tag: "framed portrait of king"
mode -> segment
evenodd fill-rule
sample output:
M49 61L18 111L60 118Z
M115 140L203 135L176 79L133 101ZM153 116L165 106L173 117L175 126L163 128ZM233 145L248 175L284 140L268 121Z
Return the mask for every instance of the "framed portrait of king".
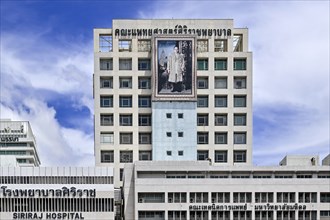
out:
M187 100L196 100L196 89L195 85L196 81L195 52L195 37L173 36L167 36L158 36L153 39L154 46L153 47L153 99L161 101L182 100L182 101Z

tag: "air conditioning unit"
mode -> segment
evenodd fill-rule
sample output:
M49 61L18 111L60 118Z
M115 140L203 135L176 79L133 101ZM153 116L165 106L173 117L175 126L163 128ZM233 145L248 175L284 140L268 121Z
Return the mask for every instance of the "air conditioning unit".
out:
M139 202L138 200L139 203L144 203L144 199L143 198L139 198Z
M212 201L212 203L215 203L216 201L217 200L213 198Z
M173 199L171 198L169 198L168 201L169 203L173 203Z

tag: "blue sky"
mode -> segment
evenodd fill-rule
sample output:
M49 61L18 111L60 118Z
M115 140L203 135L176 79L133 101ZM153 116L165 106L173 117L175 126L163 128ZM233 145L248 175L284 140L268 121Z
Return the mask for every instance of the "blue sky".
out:
M253 52L254 85L253 89L254 119L254 134L253 145L254 165L275 165L287 154L317 154L322 158L329 153L329 25L329 1L108 1L90 1L86 0L64 1L9 1L1 0L1 40L0 117L15 120L30 120L36 138L43 166L94 166L92 77L93 71L93 28L111 27L112 19L199 18L234 19L234 27L249 27L249 50Z

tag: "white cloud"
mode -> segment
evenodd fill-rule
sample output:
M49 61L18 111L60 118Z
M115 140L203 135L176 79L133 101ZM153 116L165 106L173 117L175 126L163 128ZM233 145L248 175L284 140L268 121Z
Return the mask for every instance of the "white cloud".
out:
M93 138L93 133L85 133L83 127L92 127L92 114L86 118L80 118L76 128L67 128L59 123L56 110L48 104L51 102L59 102L61 107L62 97L66 97L66 103L70 103L71 107L78 109L86 106L93 113L92 81L93 61L92 38L88 44L81 42L77 42L68 47L64 48L47 41L43 36L47 31L36 36L37 30L29 30L32 32L26 32L23 38L20 33L2 33L1 38L1 54L7 54L1 57L1 93L0 118L8 118L14 120L21 120L30 121L32 128L37 140L37 145L41 161L43 166L67 166L71 165L82 166L90 166L94 165Z

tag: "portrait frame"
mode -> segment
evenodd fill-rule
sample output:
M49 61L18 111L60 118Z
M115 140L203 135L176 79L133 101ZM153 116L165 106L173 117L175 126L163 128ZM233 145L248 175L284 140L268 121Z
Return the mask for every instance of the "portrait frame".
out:
M196 101L196 38L191 36L180 36L158 35L153 38L153 63L152 67L153 87L153 100L158 101Z

